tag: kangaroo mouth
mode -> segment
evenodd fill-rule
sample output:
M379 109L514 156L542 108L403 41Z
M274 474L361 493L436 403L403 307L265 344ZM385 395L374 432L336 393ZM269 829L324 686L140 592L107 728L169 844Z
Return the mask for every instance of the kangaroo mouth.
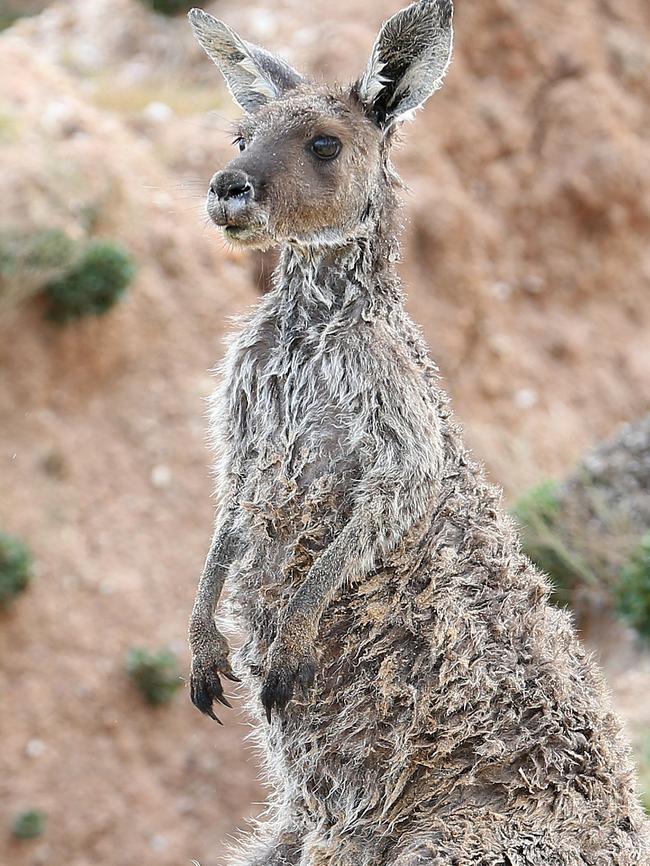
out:
M258 247L262 248L270 245L271 240L261 226L232 225L227 225L223 227L224 235L229 241L241 246L250 247Z
M273 245L273 240L267 231L266 222L254 218L251 222L245 223L240 222L234 223L230 223L220 226L226 239L232 243L240 246L264 249Z
M250 227L246 226L238 225L225 225L223 228L224 234L228 237L235 238L240 237L244 235L250 231Z
M267 230L267 220L265 215L257 205L251 203L244 207L238 202L229 202L208 203L208 214L213 223L222 230L225 238L234 243L249 247L268 247L272 242Z

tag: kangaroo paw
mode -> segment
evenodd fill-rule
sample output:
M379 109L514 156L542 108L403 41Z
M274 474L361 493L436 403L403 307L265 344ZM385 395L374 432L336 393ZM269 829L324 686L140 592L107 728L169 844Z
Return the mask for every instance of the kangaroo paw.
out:
M231 709L231 705L224 693L221 677L236 683L240 682L239 678L234 674L228 658L228 648L224 638L220 636L222 640L214 641L197 651L193 655L190 677L190 694L192 702L203 713L220 724L223 724L214 711L213 704L217 702Z
M294 695L296 688L304 694L313 686L317 668L315 659L308 655L302 654L298 656L282 650L272 652L270 666L261 691L261 700L266 712L267 719L270 723L273 709L282 712Z

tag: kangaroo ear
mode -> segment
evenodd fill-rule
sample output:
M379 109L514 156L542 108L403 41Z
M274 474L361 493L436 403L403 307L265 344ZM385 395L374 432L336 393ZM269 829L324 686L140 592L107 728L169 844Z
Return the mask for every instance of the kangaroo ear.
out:
M259 47L244 41L227 25L202 10L194 8L190 11L188 16L196 38L209 56L222 72L232 96L245 111L252 113L268 102L279 97L288 90L300 83L303 79L295 70L279 58Z
M421 106L441 85L451 59L453 40L453 0L419 0L390 18L384 25L375 43L366 71L356 86L356 93L370 115L383 128L387 128L406 113Z

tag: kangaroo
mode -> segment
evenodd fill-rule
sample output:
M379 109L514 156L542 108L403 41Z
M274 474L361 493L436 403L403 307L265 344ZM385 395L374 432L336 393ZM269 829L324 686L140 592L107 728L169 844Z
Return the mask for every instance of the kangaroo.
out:
M397 128L441 86L453 51L451 0L419 0L386 21L375 43L366 70L350 88L310 82L279 58L242 39L228 26L196 8L189 19L199 42L220 70L244 114L236 128L237 155L210 183L206 209L231 243L254 249L283 248L272 291L261 299L229 344L212 410L220 500L215 531L190 619L191 699L201 711L216 721L215 702L230 707L221 680L245 681L272 792L268 815L232 854L231 864L265 866L648 866L648 832L637 797L630 758L598 671L575 637L569 615L549 605L547 581L521 553L516 533L500 505L500 496L465 449L422 335L407 314L395 264L399 255L397 221L399 180L389 159ZM229 588L226 613L246 636L231 662L228 642L215 623L215 611L225 580Z

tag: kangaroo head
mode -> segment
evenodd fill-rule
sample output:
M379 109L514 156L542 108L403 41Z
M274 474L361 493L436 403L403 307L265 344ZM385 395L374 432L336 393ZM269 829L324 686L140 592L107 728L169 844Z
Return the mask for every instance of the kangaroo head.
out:
M309 81L276 56L241 39L229 26L197 8L188 13L196 38L223 74L232 96L245 112L236 127L235 143L240 153L211 179L207 203L208 214L230 240L246 246L262 248L285 242L319 246L338 243L367 232L366 221L390 180L388 153L394 127L423 103L440 86L450 60L452 45L452 0L419 0L386 21L374 45L368 65L360 79L348 88L333 88Z

